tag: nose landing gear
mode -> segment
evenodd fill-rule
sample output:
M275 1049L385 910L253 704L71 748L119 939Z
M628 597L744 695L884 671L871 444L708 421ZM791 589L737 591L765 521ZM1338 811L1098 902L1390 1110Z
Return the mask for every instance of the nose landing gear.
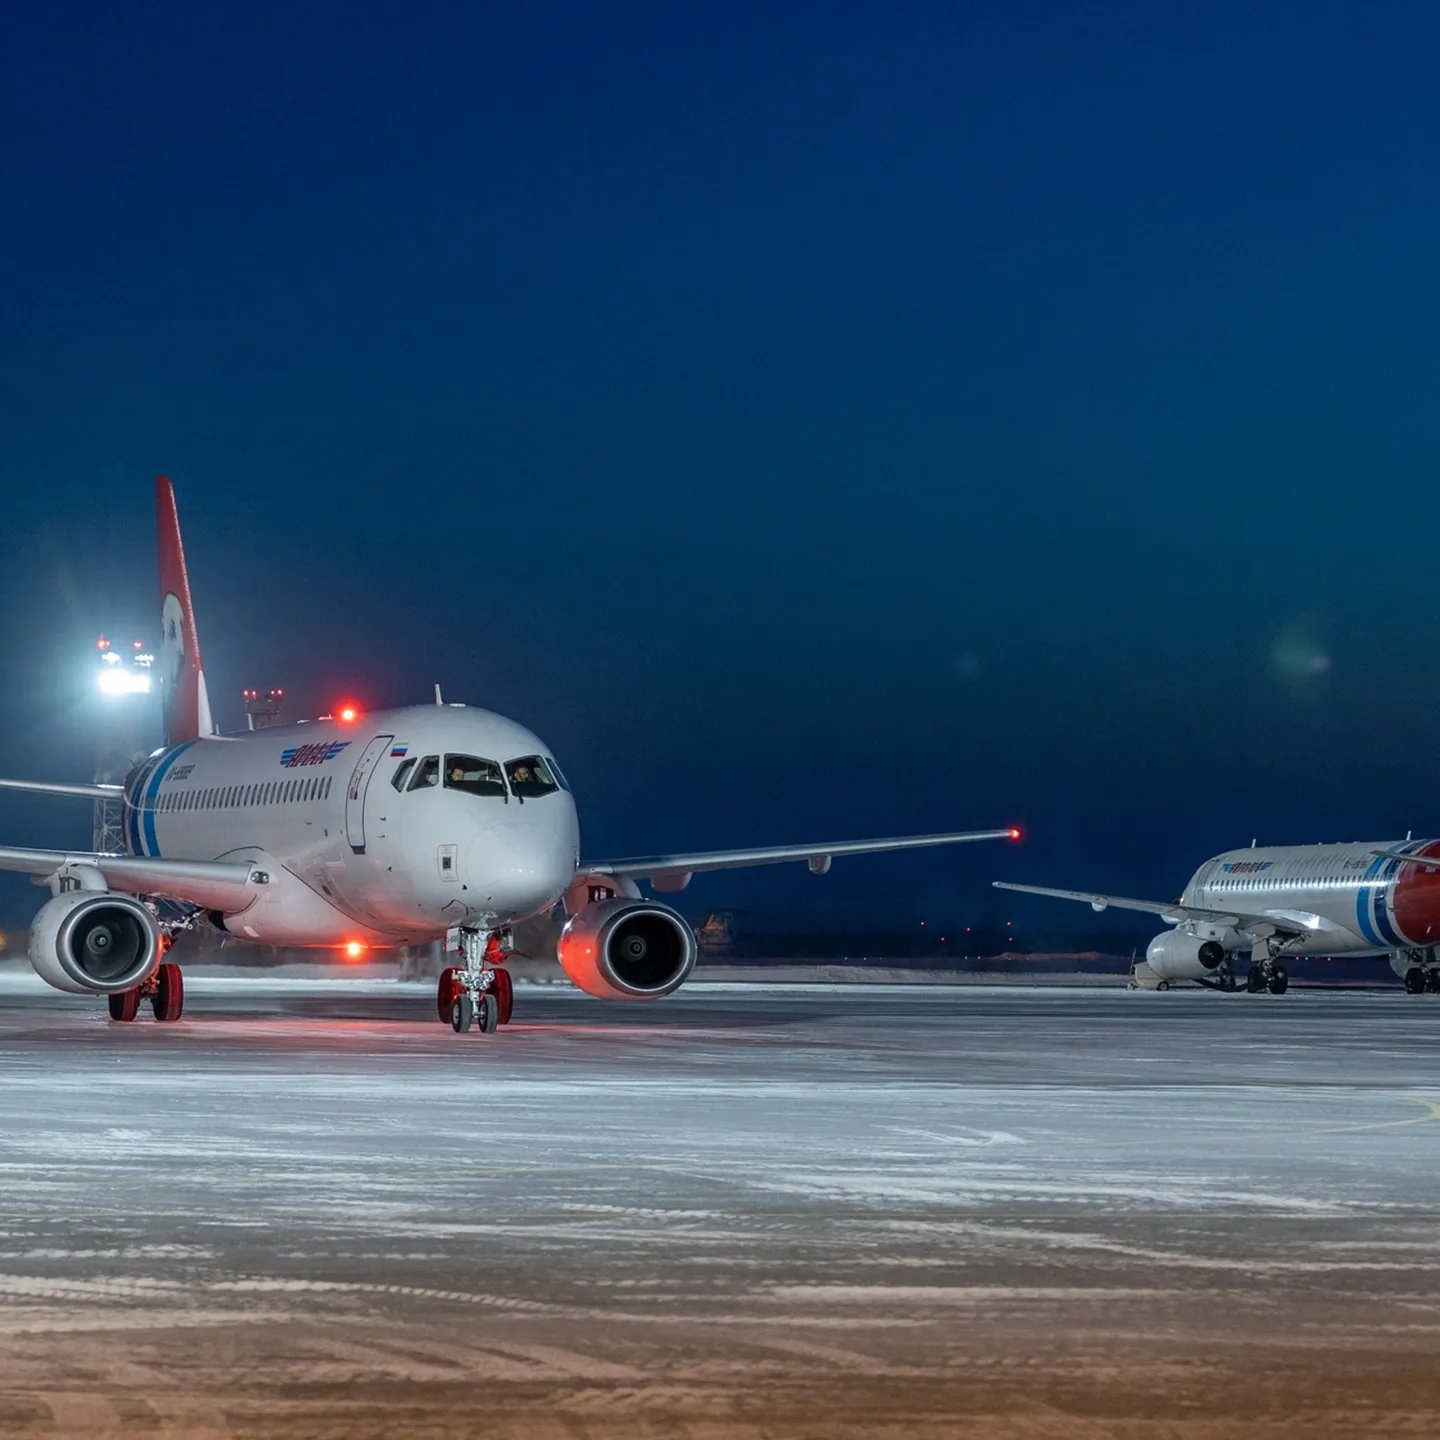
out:
M513 939L509 931L491 932L461 928L457 937L464 964L445 968L439 979L437 993L437 1011L442 1022L448 1022L456 1033L466 1033L474 1026L488 1036L501 1025L509 1023L513 1007L513 984L510 975L502 967L510 955Z

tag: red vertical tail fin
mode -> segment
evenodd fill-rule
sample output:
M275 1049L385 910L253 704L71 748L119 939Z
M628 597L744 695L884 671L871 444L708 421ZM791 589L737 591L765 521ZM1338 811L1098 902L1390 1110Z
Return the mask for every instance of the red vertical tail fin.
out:
M176 745L214 734L201 659L175 502L173 485L162 475L156 481L157 520L159 547L159 587L162 625L160 663L162 679L166 745Z

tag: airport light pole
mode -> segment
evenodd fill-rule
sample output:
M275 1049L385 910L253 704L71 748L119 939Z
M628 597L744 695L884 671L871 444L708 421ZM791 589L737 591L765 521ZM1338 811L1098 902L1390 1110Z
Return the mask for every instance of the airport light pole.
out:
M153 748L155 718L152 703L154 657L140 641L134 641L128 653L117 650L102 634L95 643L99 661L94 681L100 698L99 731L94 781L100 784L121 784L138 761ZM94 801L91 848L100 854L124 852L123 807L119 796Z

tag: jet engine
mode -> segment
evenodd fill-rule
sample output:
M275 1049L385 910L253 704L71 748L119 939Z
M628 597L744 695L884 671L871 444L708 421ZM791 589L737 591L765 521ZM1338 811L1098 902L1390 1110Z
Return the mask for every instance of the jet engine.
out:
M1156 975L1166 980L1205 978L1220 965L1227 955L1227 948L1217 939L1205 938L1183 930L1174 930L1157 935L1147 947L1146 961Z
M162 937L154 917L142 902L126 895L102 891L75 890L60 894L44 904L31 925L28 956L34 969L50 986L73 993L114 993L132 989L150 978L161 961Z
M671 908L652 902L615 898L583 906L565 925L557 945L557 957L571 981L579 988L599 998L635 1000L661 998L679 988L692 971L697 955L696 941L688 923Z

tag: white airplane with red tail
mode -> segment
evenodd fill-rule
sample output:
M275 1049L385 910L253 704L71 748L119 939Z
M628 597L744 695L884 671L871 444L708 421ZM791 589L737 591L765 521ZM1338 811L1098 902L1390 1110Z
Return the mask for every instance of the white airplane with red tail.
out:
M385 947L442 940L460 959L440 977L439 1015L457 1031L491 1032L509 1019L513 993L505 967L513 924L563 903L568 917L557 958L574 984L594 996L641 1001L671 994L689 977L696 959L695 935L679 912L640 893L642 878L660 892L680 891L697 872L801 860L823 875L835 857L1011 838L1018 832L1004 829L595 861L582 860L574 798L550 747L523 726L482 709L439 704L328 717L223 736L216 734L205 683L172 486L162 476L157 484L166 745L135 768L121 787L0 780L0 786L98 799L123 789L124 854L0 848L0 868L27 873L52 891L31 928L29 958L41 978L61 990L107 996L112 1019L133 1020L146 999L160 1020L178 1020L183 1006L182 970L166 957L178 933L205 922L237 940L289 947Z

